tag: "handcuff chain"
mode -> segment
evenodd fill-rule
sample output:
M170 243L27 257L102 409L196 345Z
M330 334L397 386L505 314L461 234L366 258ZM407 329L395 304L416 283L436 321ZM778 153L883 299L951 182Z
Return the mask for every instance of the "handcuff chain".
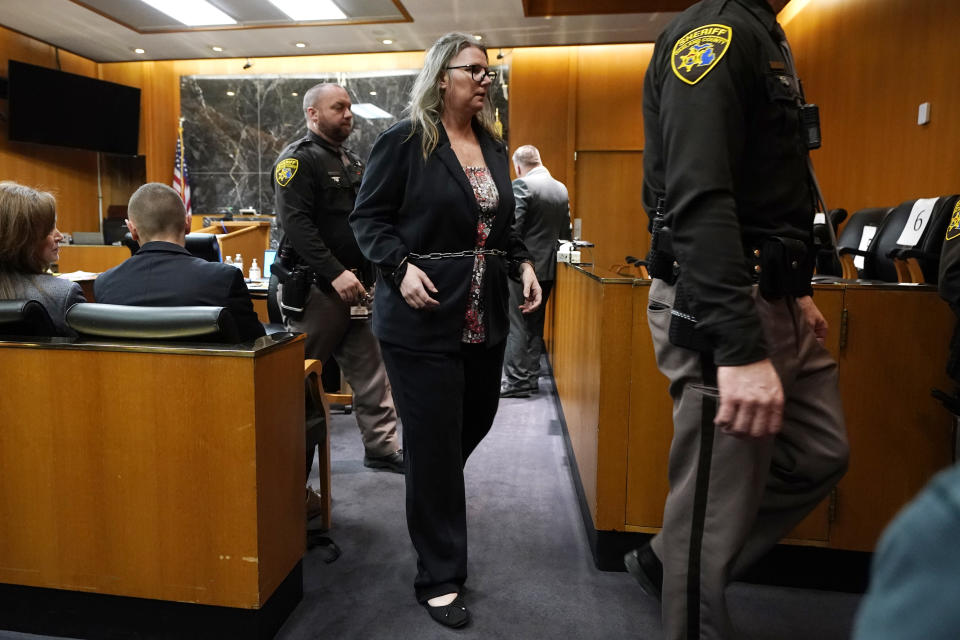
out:
M407 254L410 258L424 260L437 260L447 258L474 257L480 255L490 255L507 256L506 252L499 249L475 249L471 250L466 250L455 252L435 252L424 254L412 253Z

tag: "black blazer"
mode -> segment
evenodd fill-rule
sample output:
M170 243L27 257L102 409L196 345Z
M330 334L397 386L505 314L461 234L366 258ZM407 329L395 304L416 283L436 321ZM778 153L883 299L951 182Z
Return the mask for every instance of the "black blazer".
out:
M242 340L247 341L266 334L254 310L249 292L239 269L225 264L210 262L192 256L185 248L169 242L155 241L144 244L136 254L117 266L101 274L94 282L94 296L97 303L143 306L211 306L226 307L234 317Z
M390 272L411 253L453 252L474 250L480 209L469 182L441 124L439 145L424 162L420 134L409 138L412 123L405 119L381 133L373 147L350 222L363 254L384 272ZM474 260L473 256L432 260L408 258L426 273L439 291L433 295L441 304L434 310L416 310L407 305L395 284L381 274L376 291L372 323L374 333L383 341L422 351L456 351L460 346ZM514 228L514 203L506 149L474 122L474 127L485 161L499 192L499 204L485 248L505 250L507 257L488 256L484 281L487 345L494 346L505 340L509 329L507 280L508 270L531 258Z

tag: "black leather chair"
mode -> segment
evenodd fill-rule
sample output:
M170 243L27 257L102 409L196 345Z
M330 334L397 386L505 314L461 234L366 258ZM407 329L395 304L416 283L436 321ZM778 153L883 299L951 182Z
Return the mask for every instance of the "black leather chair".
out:
M948 226L952 217L960 205L960 195L940 196L930 212L928 221L919 239L911 246L897 244L888 254L894 259L901 282L912 282L937 284L939 280L939 268L941 257L941 251Z
M210 262L221 262L219 246L215 234L199 233L191 233L186 235L185 242L185 248L194 256ZM139 249L139 244L134 241L131 234L128 231L122 238L121 243L129 248L131 255L135 255Z
M194 306L184 307L148 307L91 303L77 303L69 309L66 316L66 323L83 338L113 338L137 340L157 340L226 343L235 343L240 341L239 331L232 315L226 308Z
M128 230L122 237L120 241L122 245L127 247L130 250L131 256L135 255L139 249L139 244L133 240L131 233Z
M50 317L44 306L36 300L16 299L12 300L0 300L0 336L23 336L27 337L54 336L58 334Z
M888 206L879 208L867 208L856 211L852 214L838 237L837 246L842 264L842 277L846 279L856 279L860 277L869 247L884 220L891 210ZM869 236L870 240L863 249L860 248L863 240Z
M847 212L844 208L830 210L821 220L819 214L815 220L813 227L814 244L816 251L816 275L821 276L833 276L838 277L842 275L842 267L836 255L833 239L839 237L839 225L847 218ZM833 228L833 234L831 234L827 226L828 221Z
M186 235L186 249L193 255L210 262L221 262L220 250L216 235L207 233L190 233Z

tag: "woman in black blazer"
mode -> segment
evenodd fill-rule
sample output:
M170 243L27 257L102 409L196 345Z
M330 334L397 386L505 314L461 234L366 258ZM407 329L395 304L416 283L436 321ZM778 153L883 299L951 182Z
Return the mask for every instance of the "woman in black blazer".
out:
M451 33L438 40L429 51L411 93L408 117L381 134L373 147L350 222L362 251L380 270L372 319L402 421L406 467L406 506L408 527L418 558L416 597L439 623L457 628L470 620L460 592L467 575L466 522L463 464L491 427L499 401L499 386L505 342L509 330L507 276L520 277L524 286L524 311L533 311L542 299L529 254L513 229L514 207L507 153L494 125L488 89L496 73L489 71L486 50L467 34Z

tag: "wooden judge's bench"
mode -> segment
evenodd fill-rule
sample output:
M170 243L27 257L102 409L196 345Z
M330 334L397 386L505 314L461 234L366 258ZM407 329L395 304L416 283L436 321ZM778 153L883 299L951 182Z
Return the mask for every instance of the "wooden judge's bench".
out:
M954 440L952 416L930 395L931 388L953 389L944 370L948 346L955 319L932 285L839 283L815 285L815 300L830 325L827 347L837 360L851 453L848 472L829 497L790 534L787 543L854 552L872 552L883 528L937 471L952 463ZM622 569L622 554L646 534L659 532L667 489L667 461L672 432L672 406L665 377L657 369L646 316L650 280L623 277L591 266L559 264L552 301L554 308L548 347L586 527L599 568Z

